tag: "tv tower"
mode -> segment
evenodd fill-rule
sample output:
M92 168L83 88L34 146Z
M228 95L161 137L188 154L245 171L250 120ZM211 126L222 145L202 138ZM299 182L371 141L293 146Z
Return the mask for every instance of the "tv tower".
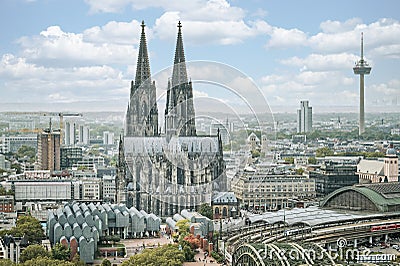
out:
M353 67L354 74L359 75L360 75L360 101L359 122L359 135L363 134L365 131L365 127L364 106L364 75L366 75L370 74L371 68L365 60L364 61L363 54L363 33L361 33L361 59L356 63L355 67Z

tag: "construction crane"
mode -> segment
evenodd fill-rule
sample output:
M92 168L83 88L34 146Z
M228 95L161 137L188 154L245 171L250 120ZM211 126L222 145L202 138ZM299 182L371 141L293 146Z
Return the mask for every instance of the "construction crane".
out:
M53 116L51 117L57 116L59 117L60 127L60 134L61 144L64 144L64 117L78 117L78 116L82 117L84 115L81 113L72 113L52 112L3 112L3 114L10 115L26 115L47 116ZM23 128L25 129L9 130L7 131L11 132L15 132L34 133L38 133L42 130L37 128L33 129L29 129Z

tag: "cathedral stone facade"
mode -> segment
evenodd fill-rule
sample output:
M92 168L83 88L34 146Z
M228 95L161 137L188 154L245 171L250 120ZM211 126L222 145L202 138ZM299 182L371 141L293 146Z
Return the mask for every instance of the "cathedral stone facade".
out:
M146 40L144 22L142 28L135 81L131 84L131 96L126 115L125 136L120 139L120 149L118 165L118 192L117 201L150 212L163 217L170 216L184 209L194 210L204 203L211 203L212 193L226 191L226 179L221 137L219 133L214 136L198 136L196 132L192 82L188 81L183 45L181 26L179 21L178 26L178 32L172 76L168 82L164 127L163 130L159 129L155 82L151 80L151 75Z

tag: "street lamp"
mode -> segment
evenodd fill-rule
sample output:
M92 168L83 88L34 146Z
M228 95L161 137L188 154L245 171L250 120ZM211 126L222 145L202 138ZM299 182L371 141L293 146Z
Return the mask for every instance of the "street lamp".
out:
M16 258L16 263L19 263L20 251L21 238L16 238L18 237L14 238L14 240L16 247L16 255L15 260Z
M220 215L220 229L219 227L220 231L220 237L219 235L221 241L222 239L222 219Z

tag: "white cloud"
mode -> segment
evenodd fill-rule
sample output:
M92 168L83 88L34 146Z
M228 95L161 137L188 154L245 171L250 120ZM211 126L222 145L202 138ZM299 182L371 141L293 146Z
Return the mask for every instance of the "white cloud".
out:
M96 66L61 68L39 66L32 63L27 63L25 59L16 57L11 54L3 55L0 64L0 80L4 81L3 87L7 87L10 93L7 101L11 102L15 101L40 102L46 101L57 102L65 102L67 98L69 102L81 100L110 99L116 99L127 98L129 89L128 85L129 81L124 79L123 75L120 71L108 66Z
M234 44L243 42L247 38L256 36L268 30L270 26L264 22L258 21L247 24L242 20L216 20L212 21L208 20L199 20L185 19L180 12L174 11L176 12L167 12L157 19L153 30L155 35L162 40L170 39L171 40L176 38L176 30L177 22L181 19L184 32L185 43L190 43L198 45L205 43L213 43L225 45Z
M275 74L266 76L261 79L261 87L268 100L272 100L271 105L277 104L281 103L274 100L275 99L286 99L288 105L297 105L300 100L306 98L313 102L317 102L324 103L328 101L335 105L357 104L352 97L346 97L342 98L344 91L356 90L355 81L355 77L348 77L346 74L339 71L304 71L296 74L294 73L290 73L278 75ZM332 95L337 95L333 97Z
M86 0L93 12L118 12L130 5L133 9L160 8L165 12L156 20L154 28L152 30L157 37L163 40L170 39L175 39L177 21L181 20L185 29L185 43L195 43L193 44L211 43L226 45L239 43L249 37L253 37L266 32L266 30L270 31L271 27L264 21L244 21L246 13L242 8L230 5L227 0L202 0L190 1L183 4L179 1L152 1L123 0L115 1L102 1ZM89 30L97 35L98 27ZM103 29L104 33L107 30Z
M128 64L131 57L127 57L127 55L135 56L137 52L132 45L125 45L108 42L100 42L99 34L96 42L84 41L84 35L80 33L73 33L65 32L58 26L51 26L37 36L20 38L18 42L22 48L22 56L31 62L40 63L45 65L58 66L68 66L101 64ZM95 39L92 33L91 40Z
M141 32L141 22L134 20L130 22L121 22L111 21L106 24L102 26L97 26L87 29L83 32L82 41L92 43L107 43L127 45L136 45L139 43L140 39L139 33ZM151 40L151 31L147 26L146 31L146 38Z
M371 90L385 96L400 96L400 80L395 79L390 81L386 83L375 84L371 85Z
M271 37L267 44L268 49L269 48L285 48L299 46L306 46L307 44L307 35L303 32L301 30L295 29L289 29L289 30L281 28L274 27L271 33L270 32L270 37Z
M391 45L385 45L375 48L371 51L371 55L372 54L384 57L396 59L400 59L400 44L395 44Z
M362 20L359 18L353 18L344 22L327 20L321 23L320 26L323 32L328 33L336 33L349 31L353 30L356 26L362 23Z
M390 19L381 19L376 22L369 24L370 25L360 23L360 21L354 20L358 23L349 23L354 27L351 27L345 23L341 24L338 22L335 23L340 25L336 27L343 29L348 29L344 31L338 30L333 30L326 32L321 32L309 38L309 46L318 51L335 52L339 51L344 52L354 50L359 50L360 44L360 38L361 32L364 32L365 48L367 50L387 45L400 44L400 39L396 36L400 36L400 25L399 21Z
M293 57L288 59L284 59L279 62L282 64L288 66L295 66L302 70L302 71L307 70L317 71L338 70L342 70L347 68L351 68L355 62L359 59L356 55L346 53L334 54L326 54L328 55L320 54L313 54L315 53L309 55L305 58Z
M91 12L96 13L96 12L115 13L120 12L128 6L134 9L138 10L152 8L160 8L165 11L175 11L183 13L183 19L198 20L236 20L244 17L245 11L238 7L231 6L227 0L202 0L186 1L183 5L182 1L176 0L148 0L144 1L140 0L116 0L112 1L106 0L84 0L90 7Z
M112 1L104 0L85 0L85 1L90 7L90 12L93 13L98 13L102 12L107 13L116 13L121 12L123 8L131 2L130 0L116 0Z

